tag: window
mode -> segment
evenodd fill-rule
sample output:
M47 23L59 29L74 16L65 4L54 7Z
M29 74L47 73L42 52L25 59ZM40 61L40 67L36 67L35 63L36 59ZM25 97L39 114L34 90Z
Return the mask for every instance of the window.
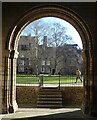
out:
M31 43L29 43L29 48L33 48L33 44Z
M50 65L50 61L47 61L47 65L49 66Z
M27 48L27 45L21 45L21 50L27 50L28 46Z
M22 59L19 59L19 64L23 66L24 66L24 59L20 58Z
M42 60L42 65L45 65L45 60Z

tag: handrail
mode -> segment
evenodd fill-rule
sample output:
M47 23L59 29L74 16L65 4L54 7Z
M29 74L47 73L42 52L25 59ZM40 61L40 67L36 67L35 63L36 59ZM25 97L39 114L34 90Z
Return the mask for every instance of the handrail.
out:
M60 89L60 72L58 73L59 75L59 91Z

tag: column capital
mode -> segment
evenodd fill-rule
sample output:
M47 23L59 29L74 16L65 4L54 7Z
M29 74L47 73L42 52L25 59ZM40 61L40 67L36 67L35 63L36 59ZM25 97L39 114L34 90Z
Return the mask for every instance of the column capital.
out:
M19 52L15 50L12 50L10 53L10 58L17 59L15 58L19 58L18 57Z

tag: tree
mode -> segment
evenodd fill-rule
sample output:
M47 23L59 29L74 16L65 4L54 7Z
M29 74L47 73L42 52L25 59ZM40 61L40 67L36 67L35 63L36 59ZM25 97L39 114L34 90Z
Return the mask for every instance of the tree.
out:
M60 58L61 61L59 65L58 64L57 69L61 69L61 74L75 74L76 69L78 68L82 71L84 70L82 69L83 65L82 53L81 49L78 49L76 45L77 44L66 44L68 45L65 44L61 49L59 52L60 52L59 55L61 52L61 56L63 56L61 60Z
M43 36L47 36L47 32L50 26L50 24L45 23L42 19L38 19L40 20L37 20L28 25L29 30L33 36L37 36L38 42L39 45L43 43Z
M48 37L48 45L49 47L53 47L54 49L53 48L54 52L54 62L55 66L54 64L55 68L54 66L55 72L56 73L58 73L59 72L61 68L61 64L60 63L62 63L64 56L62 54L64 51L63 46L66 44L71 42L72 38L72 37L66 34L66 28L64 27L59 23L55 23L51 26L50 30L52 31L48 33L50 33L50 35ZM59 64L60 64L60 68L58 68Z
M33 36L37 37L36 42L33 43L37 43L37 47L33 46L35 47L34 50L30 50L29 54L30 54L31 57L32 55L32 65L34 62L34 67L36 66L36 68L35 68L37 72L35 73L38 73L39 69L39 64L41 64L40 62L43 58L45 61L49 58L50 61L53 61L53 68L56 74L57 73L62 69L63 69L63 66L65 67L64 65L68 63L67 61L68 61L70 57L75 56L75 58L77 58L76 55L72 54L72 51L75 51L71 49L71 53L69 50L70 50L70 47L66 47L66 45L72 43L72 37L66 33L67 29L67 28L63 26L63 25L58 22L47 23L45 22L41 19L40 19L38 20L37 20L31 23L28 27L30 31ZM45 50L44 47L39 48L42 44L43 47L44 42L44 36L48 37L47 38L47 44L46 42L47 46ZM41 58L42 54L45 54L43 55L45 56ZM53 56L50 55L52 51L53 55ZM48 57L51 56L51 58ZM50 50L47 49L52 49ZM38 55L40 55L41 53L41 56ZM36 54L37 52L37 56ZM63 61L65 62L62 62Z

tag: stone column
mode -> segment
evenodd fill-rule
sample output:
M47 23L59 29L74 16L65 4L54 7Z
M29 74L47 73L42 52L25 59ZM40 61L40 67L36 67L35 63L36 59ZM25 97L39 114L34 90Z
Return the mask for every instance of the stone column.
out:
M2 24L2 21L0 19L0 113L2 113L2 51L1 53L2 49L2 26L1 28ZM2 2L0 2L0 18L2 18Z
M93 95L92 104L92 114L91 112L92 115L97 117L97 22L96 24L97 18L97 13L96 15L97 11L97 1L96 3L96 7L95 16L96 14L95 21L95 37L93 43L94 47L93 56L94 54L93 65L93 78L94 76L93 81L93 87L92 91Z
M89 114L90 98L90 92L89 79L89 59L88 50L83 50L83 54L84 64L84 91L83 95L84 93L83 98L82 110L85 114Z
M91 91L92 95L92 100L91 113L92 116L96 116L97 118L97 58L96 53L97 55L97 50L95 46L95 48L96 50L95 50L93 54L94 54L93 67L93 84L92 82L93 86ZM96 46L96 44L94 45Z
M90 109L89 113L91 116L94 111L92 110L94 109L93 106L94 108L93 101L94 97L93 99L94 93L94 76L93 78L94 72L93 66L94 62L93 64L94 57L93 52L90 48L90 56L91 54L90 59L90 70L89 79L90 93L90 108L88 109Z
M18 56L18 52L14 50L12 50L10 54L10 58L11 62L10 64L11 68L10 75L11 75L10 79L11 77L10 84L10 98L9 111L11 113L15 113L13 112L17 111L18 107L16 100L16 61Z
M9 60L8 55L9 57L9 51L7 50L5 50L3 55L2 58L2 113L8 113L9 99L9 88L8 84L9 82Z

